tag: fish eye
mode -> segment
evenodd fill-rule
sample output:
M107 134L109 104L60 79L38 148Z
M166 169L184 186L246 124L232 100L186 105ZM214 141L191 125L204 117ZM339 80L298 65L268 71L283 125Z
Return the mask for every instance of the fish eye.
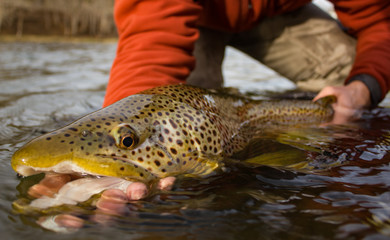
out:
M115 141L116 146L120 147L120 148L128 150L129 149L133 149L139 142L139 138L135 130L128 125L126 124L119 124L111 130L110 134L113 138Z
M136 140L134 135L130 134L132 135L127 135L122 137L120 142L120 146L124 148L128 148L127 149L131 148L136 144Z

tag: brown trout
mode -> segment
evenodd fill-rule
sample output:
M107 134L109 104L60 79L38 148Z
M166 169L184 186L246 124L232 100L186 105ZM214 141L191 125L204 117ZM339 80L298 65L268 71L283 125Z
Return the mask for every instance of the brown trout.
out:
M45 172L99 176L111 176L129 180L147 182L160 178L179 175L201 177L210 175L223 165L223 159L243 149L253 137L260 137L268 131L284 126L326 122L332 117L333 111L329 104L308 101L290 100L255 101L186 85L172 85L150 89L123 99L107 107L85 116L67 126L34 139L14 153L12 160L12 166L15 171L24 176Z

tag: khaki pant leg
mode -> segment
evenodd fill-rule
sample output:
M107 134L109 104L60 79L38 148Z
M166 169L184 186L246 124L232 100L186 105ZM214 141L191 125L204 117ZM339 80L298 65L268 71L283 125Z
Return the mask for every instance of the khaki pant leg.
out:
M326 13L311 3L295 11L284 15L265 19L259 23L259 25L249 31L237 34L230 40L230 45L242 51L266 65L282 75L296 83L299 88L306 90L318 91L327 85L341 85L349 73L355 57L355 52L356 40L348 35L342 30L337 22Z

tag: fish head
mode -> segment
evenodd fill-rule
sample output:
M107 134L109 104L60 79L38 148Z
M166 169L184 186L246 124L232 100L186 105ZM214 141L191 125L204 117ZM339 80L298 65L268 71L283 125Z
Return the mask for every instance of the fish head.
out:
M179 175L206 176L219 166L219 157L221 153L220 138L217 133L217 129L210 120L201 112L184 103L176 101L168 96L139 94L128 97L114 104L85 116L67 126L34 139L16 151L12 158L11 164L14 170L20 174L26 176L42 172L55 172L60 173L99 176L110 176L145 182L162 177Z

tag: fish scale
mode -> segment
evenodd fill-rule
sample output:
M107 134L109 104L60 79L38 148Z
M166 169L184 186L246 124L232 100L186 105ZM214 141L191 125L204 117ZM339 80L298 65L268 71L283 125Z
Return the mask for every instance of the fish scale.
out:
M164 177L180 175L198 177L208 176L223 165L223 159L245 148L250 139L261 136L284 126L323 122L329 120L333 113L329 103L313 103L309 101L257 101L185 85L173 85L154 88L125 98L107 107L87 115L60 129L36 138L15 152L12 161L12 168L20 174L26 176L42 172L51 172L101 176L110 176L145 182Z

